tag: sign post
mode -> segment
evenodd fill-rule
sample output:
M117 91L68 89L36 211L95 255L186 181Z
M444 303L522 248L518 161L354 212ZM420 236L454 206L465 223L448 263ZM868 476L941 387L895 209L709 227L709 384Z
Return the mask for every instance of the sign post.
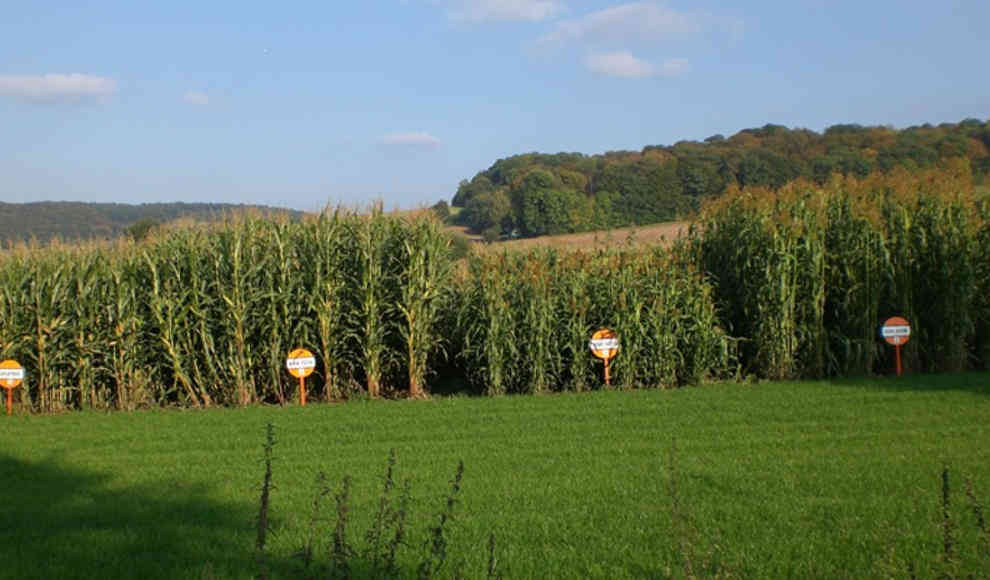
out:
M909 322L904 317L891 317L884 322L880 330L881 337L888 343L895 347L896 371L898 377L902 376L901 350L901 346L907 343L910 337L911 329Z
M306 397L305 378L311 374L315 367L315 356L309 351L301 348L291 351L288 355L286 361L286 367L291 375L298 378L300 386L299 389L301 406L306 406Z
M593 333L591 340L589 342L589 347L593 355L598 358L603 360L604 364L604 376L606 385L610 387L610 360L617 355L619 348L619 342L618 335L613 331L609 329L601 329Z
M0 387L4 388L6 392L6 413L8 416L12 414L12 395L13 389L20 385L24 377L24 369L17 361L8 359L0 362Z

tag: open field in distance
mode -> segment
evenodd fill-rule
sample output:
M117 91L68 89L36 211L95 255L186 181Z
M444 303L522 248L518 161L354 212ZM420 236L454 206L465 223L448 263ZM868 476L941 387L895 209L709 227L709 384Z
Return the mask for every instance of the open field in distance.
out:
M641 245L658 245L667 244L687 233L690 222L678 221L597 231L500 241L492 244L493 248L524 251L538 247L552 247L571 250L592 250ZM481 243L480 236L471 234L464 226L450 226L451 230L466 236L473 241Z
M552 246L561 249L596 250L626 246L647 245L661 245L670 243L687 232L689 222L680 221L640 226L634 226L603 231L588 232L503 241L498 246L514 250L527 250L534 247Z

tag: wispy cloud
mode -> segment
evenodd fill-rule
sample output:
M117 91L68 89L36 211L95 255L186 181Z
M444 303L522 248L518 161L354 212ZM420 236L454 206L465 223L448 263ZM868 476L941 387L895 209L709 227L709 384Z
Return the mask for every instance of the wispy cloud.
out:
M379 143L386 146L417 148L433 148L440 145L440 140L434 136L426 132L399 132L388 134L380 138Z
M664 58L664 52L672 49L681 52L698 42L699 36L706 35L718 28L719 19L707 13L678 10L669 6L660 0L644 0L625 3L598 10L576 17L559 20L551 24L543 35L538 38L536 48L545 58L555 53L585 54L583 60L584 68L596 74L625 78L671 77L683 74L690 70L690 62L684 58Z
M481 22L490 21L527 21L534 22L547 20L560 15L565 9L565 3L559 0L447 0L448 14L451 19L457 21Z
M71 74L51 74L28 76L0 76L0 95L27 102L42 103L76 102L90 100L97 100L116 93L117 82L109 78L76 73Z
M588 70L598 74L628 78L640 78L652 76L655 68L647 61L635 57L629 52L623 51L601 54L594 54L586 57L585 64Z
M663 62L660 72L663 76L677 76L689 72L691 67L687 58L673 58L672 59L668 59Z
M682 58L665 60L660 67L656 67L652 63L636 57L626 50L606 53L588 55L585 59L585 65L588 70L601 75L625 78L643 78L657 76L676 76L687 72L690 68L688 60Z
M578 18L563 20L555 24L550 31L540 38L540 42L551 45L561 45L571 42L599 43L630 42L628 41L648 42L668 39L692 34L700 30L701 26L700 18L696 15L676 10L658 2L636 2L623 4L594 12Z
M186 91L183 96L183 101L189 104L201 106L209 105L209 97L206 93L198 91Z

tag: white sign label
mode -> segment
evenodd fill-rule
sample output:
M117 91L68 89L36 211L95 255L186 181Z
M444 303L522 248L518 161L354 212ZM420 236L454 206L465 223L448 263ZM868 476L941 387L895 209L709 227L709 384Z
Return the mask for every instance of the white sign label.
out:
M20 369L0 369L0 380L24 380L24 369L22 368Z
M286 359L286 369L305 369L314 368L316 365L315 357L305 357L303 358L290 358Z
M885 338L892 337L897 337L910 336L910 326L884 326L881 330L881 336Z
M593 339L588 342L591 350L607 351L611 350L615 350L619 348L619 340L616 338L607 338L603 339Z

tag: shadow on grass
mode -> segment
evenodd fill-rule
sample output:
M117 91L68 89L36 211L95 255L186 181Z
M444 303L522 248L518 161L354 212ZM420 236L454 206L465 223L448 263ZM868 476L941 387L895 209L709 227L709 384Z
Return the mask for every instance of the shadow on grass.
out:
M255 516L249 506L221 503L206 498L202 487L164 481L161 486L115 488L109 475L60 466L56 460L29 462L0 455L0 578L140 578L144 580L159 578L251 578L257 571L252 532ZM290 576L296 567L292 561L269 561L272 577Z
M974 371L962 373L930 374L906 374L900 377L894 376L857 377L838 379L834 379L832 383L839 386L885 390L900 392L921 392L960 391L980 395L990 395L990 372Z

